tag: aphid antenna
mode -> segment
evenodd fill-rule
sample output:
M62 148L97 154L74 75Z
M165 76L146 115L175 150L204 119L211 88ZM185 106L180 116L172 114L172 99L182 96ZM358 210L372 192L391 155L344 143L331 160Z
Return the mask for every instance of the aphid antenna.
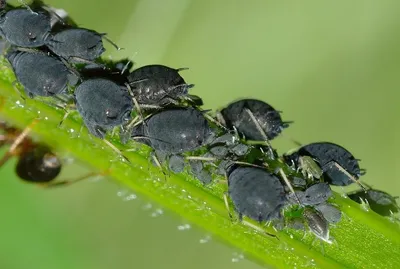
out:
M252 112L248 108L244 108L244 109L248 114L255 125L257 129L263 138L267 145L269 150L270 156L273 157L274 155L274 153L272 149L272 146L266 134L263 129L262 129L260 124L257 120Z
M324 166L326 166L330 167L334 166L340 171L350 178L353 182L357 183L364 191L365 192L369 191L368 190L361 182L352 175L349 172L336 162L334 161L332 161L328 163Z
M157 154L152 154L152 156L151 156L153 160L157 166L157 168L158 166L164 176L164 181L167 181L167 175L162 166L157 156L155 155Z
M12 86L15 91L19 96L20 94L20 98L24 101L22 102L26 102L25 94L17 87L18 81L13 81L12 84Z
M37 119L35 119L21 132L11 145L9 149L0 160L0 168L5 163L14 155L17 148L25 139L27 136L31 131L31 129L40 121Z
M106 139L103 139L104 143L107 145L114 151L124 159L130 164L131 164L130 160L124 155L122 153L119 149L114 146L111 142Z
M18 1L21 5L27 9L33 14L38 15L38 13L32 10L30 6L24 1L22 0L18 0Z
M223 129L225 131L229 131L228 128L223 125L220 121L215 119L210 115L209 116L208 112L211 112L210 108L209 110L204 110L202 111L205 118L211 122L215 124L219 127Z
M132 62L130 59L124 66L120 73L122 76L128 68L129 66Z
M108 38L106 33L99 33L102 37L103 38L109 43L116 49L119 51L120 50L124 50L124 48L121 48L115 43L110 39Z
M290 136L284 133L281 133L281 135L296 145L296 146L301 147L303 144Z

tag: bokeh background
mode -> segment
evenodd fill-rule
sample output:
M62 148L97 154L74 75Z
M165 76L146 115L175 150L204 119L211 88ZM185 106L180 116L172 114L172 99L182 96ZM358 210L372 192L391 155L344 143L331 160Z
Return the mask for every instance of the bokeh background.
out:
M189 83L195 83L192 93L203 97L206 108L219 108L238 98L251 97L264 100L283 112L283 119L295 121L274 144L282 153L296 146L287 137L306 143L317 141L331 141L343 145L361 159L362 167L368 169L364 181L393 195L400 195L399 119L400 53L400 1L357 0L321 1L317 0L299 1L175 0L113 0L48 0L48 4L66 10L81 26L105 33L125 51L116 51L109 45L106 52L115 59L131 57L138 66L156 63L177 67L191 67L182 74ZM184 220L150 203L143 197L136 198L121 187L107 181L86 181L71 187L48 191L22 183L13 173L14 161L0 168L1 187L0 194L1 219L0 224L0 268L80 269L133 268L260 268L204 232L188 225ZM64 170L64 178L77 174L73 164Z

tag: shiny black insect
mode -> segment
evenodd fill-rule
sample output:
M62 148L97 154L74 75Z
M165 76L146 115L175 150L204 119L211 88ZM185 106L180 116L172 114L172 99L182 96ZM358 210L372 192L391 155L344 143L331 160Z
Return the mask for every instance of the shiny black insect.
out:
M50 34L51 29L50 18L47 12L40 11L34 12L31 10L24 8L17 8L6 11L0 12L0 35L13 45L17 46L30 48L43 46Z
M37 51L28 52L24 51L12 50L7 53L6 57L10 63L17 79L24 87L26 93L32 98L35 96L51 96L63 93L67 88L68 84L72 85L76 84L78 77L61 61L56 57L43 52Z
M135 70L128 75L129 84L131 88L132 94L135 99L141 108L148 108L152 109L156 108L160 108L171 104L178 105L182 103L182 101L187 101L192 104L198 105L202 105L202 101L199 97L188 94L188 90L194 86L193 84L187 84L178 72L186 68L176 69L161 65L147 65Z
M86 125L90 132L97 137L104 138L106 131L111 129L116 126L122 125L128 122L131 118L131 114L133 106L132 101L126 88L110 80L102 78L95 78L86 80L77 87L75 91L76 106Z
M397 196L396 198L387 193L382 191L372 189L368 189L367 191L362 190L351 193L348 194L348 197L352 200L358 203L367 202L371 210L383 216L389 216L400 211L400 208L396 201Z
M262 101L253 99L243 99L232 103L220 111L220 115L218 115L218 119L222 124L231 129L235 128L239 133L244 135L247 140L263 141L272 139L279 135L284 128L288 127L288 123L282 121L279 111L275 110L272 106Z
M174 108L161 111L151 116L138 125L133 128L131 137L142 143L147 144L155 150L169 154L177 154L195 150L206 144L212 135L212 131L208 122L201 111L193 108Z
M26 182L38 184L45 187L53 187L71 184L82 180L97 174L93 173L90 173L72 180L55 180L60 173L62 168L62 160L47 146L43 144L35 142L30 138L28 136L32 127L38 122L35 119L29 126L22 130L9 126L6 122L0 120L0 148L6 145L10 145L8 150L0 160L0 167L15 155L18 159L16 166L16 175Z
M283 185L278 178L264 169L255 167L243 166L234 166L228 170L228 193L234 205L236 211L239 215L240 220L244 215L259 222L274 220L281 218L281 210L287 202Z
M316 142L318 143L313 143L303 146L293 153L289 155L285 155L284 158L289 165L293 164L298 168L300 165L299 158L302 156L308 156L314 159L323 171L324 180L333 185L342 186L346 186L357 181L360 176L364 174L364 171L359 167L358 160L348 151L339 145L327 142Z
M69 61L76 62L91 62L95 60L100 57L105 50L102 40L106 34L101 34L96 32L92 30L81 28L69 28L56 33L46 40L46 46L53 52L57 55Z

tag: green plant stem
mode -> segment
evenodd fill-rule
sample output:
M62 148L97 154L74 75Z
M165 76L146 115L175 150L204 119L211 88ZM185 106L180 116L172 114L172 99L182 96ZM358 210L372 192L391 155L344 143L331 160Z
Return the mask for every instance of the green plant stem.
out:
M58 151L70 154L79 161L100 172L109 171L109 178L158 203L198 226L219 237L223 241L244 252L247 257L263 265L281 268L301 268L305 267L326 268L400 268L400 226L372 212L365 212L359 205L348 199L335 195L334 203L339 206L345 215L336 226L331 228L331 234L335 237L337 244L324 244L324 251L314 240L314 236L308 232L303 238L303 232L288 230L276 232L270 227L265 228L266 232L278 234L279 240L268 236L240 223L231 221L223 201L223 195L226 190L227 185L216 183L205 187L197 180L185 173L177 175L171 174L165 178L158 168L151 165L149 159L149 149L134 143L122 146L118 141L117 136L109 139L115 146L124 151L124 155L128 157L131 163L125 161L102 141L87 134L85 127L78 137L82 122L76 112L68 118L61 127L57 127L65 112L38 100L26 99L25 102L10 84L15 79L10 70L4 67L0 74L0 95L4 100L4 104L0 110L0 117L21 128L25 128L34 118L40 118L39 122L32 129L32 136L52 146Z

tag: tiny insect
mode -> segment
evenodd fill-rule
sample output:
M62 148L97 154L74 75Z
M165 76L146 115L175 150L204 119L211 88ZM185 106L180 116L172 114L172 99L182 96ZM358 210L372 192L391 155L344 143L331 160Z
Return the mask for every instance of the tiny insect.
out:
M0 14L0 35L13 45L21 47L31 48L43 46L50 35L51 27L49 15L45 12L41 11L35 12L26 8L17 8L6 11L2 11Z
M101 78L94 78L86 80L77 87L75 91L76 105L77 109L84 121L91 134L102 139L105 137L106 132L114 127L127 123L131 118L131 114L133 107L132 101L126 88L110 80Z
M275 176L264 169L256 167L237 166L233 166L227 174L228 176L228 194L234 205L235 211L238 213L240 221L244 215L259 222L269 221L281 218L281 210L287 202L284 188L278 177Z
M189 95L188 90L194 86L193 84L187 84L179 73L181 71L187 68L181 68L175 69L162 65L147 65L133 71L128 75L129 85L131 89L133 97L141 108L157 109L171 104L180 105L183 101L187 101L192 104L199 105L203 105L201 100L198 96Z
M333 185L342 186L346 186L355 182L364 188L358 180L359 177L365 173L365 171L359 167L358 160L348 151L339 145L327 142L319 142L313 143L301 147L293 153L284 156L285 161L290 164L293 163L298 167L301 165L299 159L303 156L309 156L319 165L323 172L324 180Z
M262 101L254 99L243 99L232 103L220 111L217 115L218 120L225 126L231 129L235 128L239 133L244 135L247 140L262 141L271 140L280 134L283 129L289 126L288 122L283 122L280 115L281 113L268 104Z
M78 79L77 75L55 56L50 55L46 53L38 51L26 51L12 50L7 53L6 57L10 63L17 79L23 86L26 93L32 98L36 96L52 96L63 93L67 88L67 86L76 84Z
M315 209L318 210L327 221L332 224L338 223L341 219L342 213L339 209L332 205L328 203L322 203L315 206Z
M400 208L396 201L398 197L394 197L387 193L379 190L372 189L368 189L367 191L362 190L353 192L346 195L350 198L350 199L358 203L367 202L371 210L383 216L390 216L400 211Z
M78 178L71 180L62 180L54 181L61 172L62 164L62 160L47 146L41 143L34 142L28 135L30 133L31 129L37 122L37 120L35 120L22 131L16 128L9 126L5 121L0 121L0 147L6 145L10 145L8 150L0 160L0 167L15 155L18 159L16 166L16 172L17 176L26 182L38 184L45 187L52 187L71 184L95 175L95 173L90 173Z
M303 215L307 223L310 230L316 237L329 244L330 244L334 243L330 237L329 223L327 221L320 212L309 207L305 207L303 213Z
M105 50L103 44L102 39L105 38L105 34L101 34L89 29L81 28L69 28L56 33L49 37L46 41L46 46L53 52L57 55L71 62L92 62L100 57ZM106 39L118 49L120 49L117 46L107 39Z
M133 128L131 138L148 145L156 151L161 151L173 155L195 150L208 143L208 141L212 136L212 131L208 122L202 112L194 108L172 108L155 113Z

